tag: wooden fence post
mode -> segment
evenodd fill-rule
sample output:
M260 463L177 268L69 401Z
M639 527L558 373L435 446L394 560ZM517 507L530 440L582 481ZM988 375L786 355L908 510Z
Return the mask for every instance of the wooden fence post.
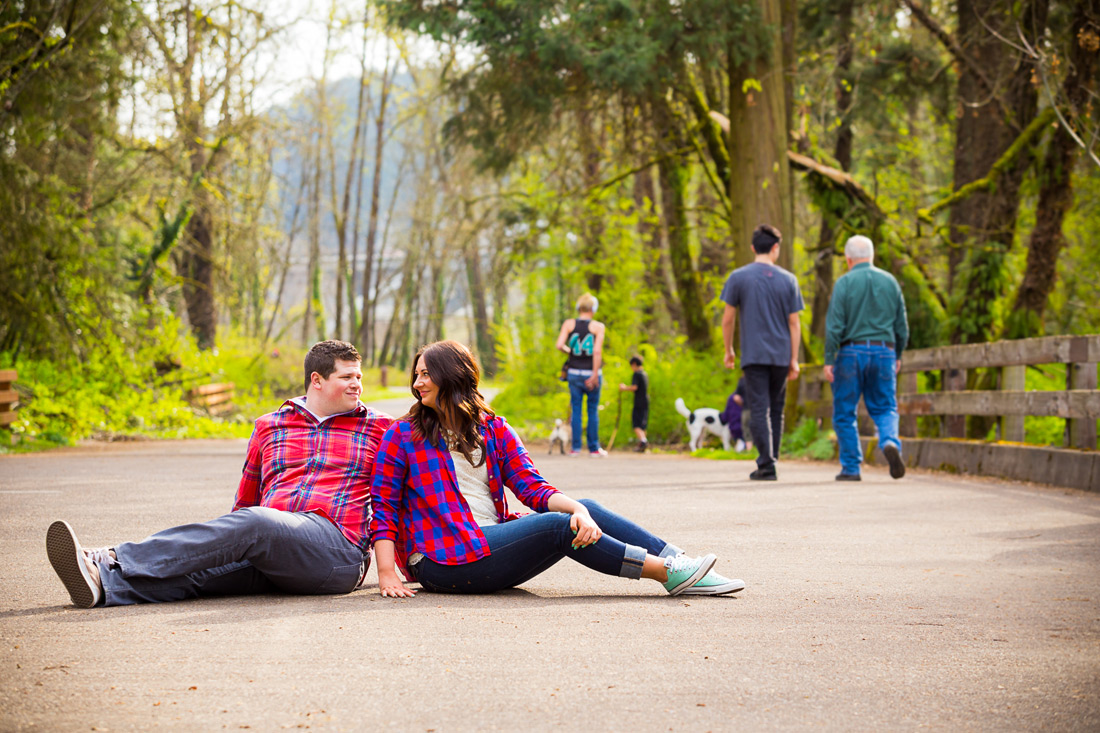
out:
M899 397L905 395L915 395L918 391L918 372L903 372L898 375L898 387L897 392ZM917 417L914 415L901 415L899 418L899 432L902 437L917 437Z
M966 391L967 369L949 368L942 370L943 391ZM966 415L946 415L943 420L945 437L952 438L966 438Z
M1097 446L1097 424L1095 419L1069 419L1066 424L1071 448L1095 450ZM1095 390L1097 386L1097 363L1077 362L1067 364L1067 388L1071 390Z
M1025 391L1026 365L1015 365L1002 367L1001 383L1000 387L1001 391L1010 391L1021 392ZM1016 442L1025 442L1025 417L1021 415L1007 415L1001 417L1001 440Z

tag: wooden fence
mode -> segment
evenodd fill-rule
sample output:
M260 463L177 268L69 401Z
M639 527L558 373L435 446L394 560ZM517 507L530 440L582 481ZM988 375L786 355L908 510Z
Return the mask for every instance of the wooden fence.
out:
M0 426L6 426L14 422L17 416L15 411L19 401L18 394L13 387L17 377L17 370L7 369L0 369Z
M1100 491L1100 456L1097 452L1097 421L1100 417L1100 392L1097 388L1097 365L1100 360L1100 335L1060 336L914 350L904 353L898 381L899 428L902 438L916 438L918 416L939 417L938 439L928 438L905 441L906 462L912 465L1025 479ZM819 366L805 368L799 382L799 413L831 421L832 412L831 393ZM1064 448L1024 446L1024 418L1029 415L1066 419ZM1064 390L1028 391L1023 387L1027 367L1048 364L1066 364L1066 385ZM965 441L965 419L969 414L998 420L1000 442ZM999 390L966 390L968 369L999 369ZM939 372L942 391L918 393L918 375L922 372ZM861 402L861 433L869 434L873 429Z
M200 385L191 388L188 392L188 400L190 404L204 410L211 416L223 415L235 409L233 403L235 383L217 383Z

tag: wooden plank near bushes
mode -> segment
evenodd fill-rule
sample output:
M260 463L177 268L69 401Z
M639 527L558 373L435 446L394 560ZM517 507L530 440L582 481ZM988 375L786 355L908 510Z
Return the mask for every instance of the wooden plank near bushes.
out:
M17 378L17 370L3 369L0 373L0 426L9 425L15 421L17 417L15 410L18 405L19 397L13 386Z
M1057 336L963 345L937 347L908 351L903 354L901 373L942 370L946 368L965 369L1057 363L1100 363L1100 335L1084 336Z
M188 400L193 406L205 409L210 415L221 415L234 409L233 402L235 383L216 383L212 384L199 385L190 389L188 395Z
M1100 390L1067 390L1063 391L978 391L938 392L899 395L899 413L907 415L935 415L1032 416L1057 417L1066 419L1095 420L1100 419Z

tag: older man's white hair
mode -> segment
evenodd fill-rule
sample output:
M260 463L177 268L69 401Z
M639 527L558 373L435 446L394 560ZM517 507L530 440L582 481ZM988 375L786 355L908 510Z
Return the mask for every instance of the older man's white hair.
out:
M874 254L874 247L872 241L868 237L861 235L855 235L848 239L845 246L845 257L854 260L866 259L873 260Z

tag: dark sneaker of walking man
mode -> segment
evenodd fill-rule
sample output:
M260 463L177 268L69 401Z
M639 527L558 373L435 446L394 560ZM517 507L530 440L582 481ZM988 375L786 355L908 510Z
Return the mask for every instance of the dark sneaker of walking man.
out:
M369 564L370 477L381 437L394 420L361 404L362 378L360 355L350 343L329 340L315 344L304 359L305 396L288 400L278 411L257 418L232 511L213 520L165 529L143 540L84 550L68 522L55 521L46 532L48 558L76 606L83 608L257 593L342 594L350 592L361 584Z
M836 477L836 481L859 481L863 456L857 425L857 408L861 395L878 431L878 443L889 465L891 478L901 479L907 471L902 457L896 394L896 376L909 335L905 304L900 287L893 275L873 265L873 243L868 237L858 235L850 238L845 245L845 258L850 271L836 281L827 313L824 378L833 384L833 421L838 443L841 471Z

